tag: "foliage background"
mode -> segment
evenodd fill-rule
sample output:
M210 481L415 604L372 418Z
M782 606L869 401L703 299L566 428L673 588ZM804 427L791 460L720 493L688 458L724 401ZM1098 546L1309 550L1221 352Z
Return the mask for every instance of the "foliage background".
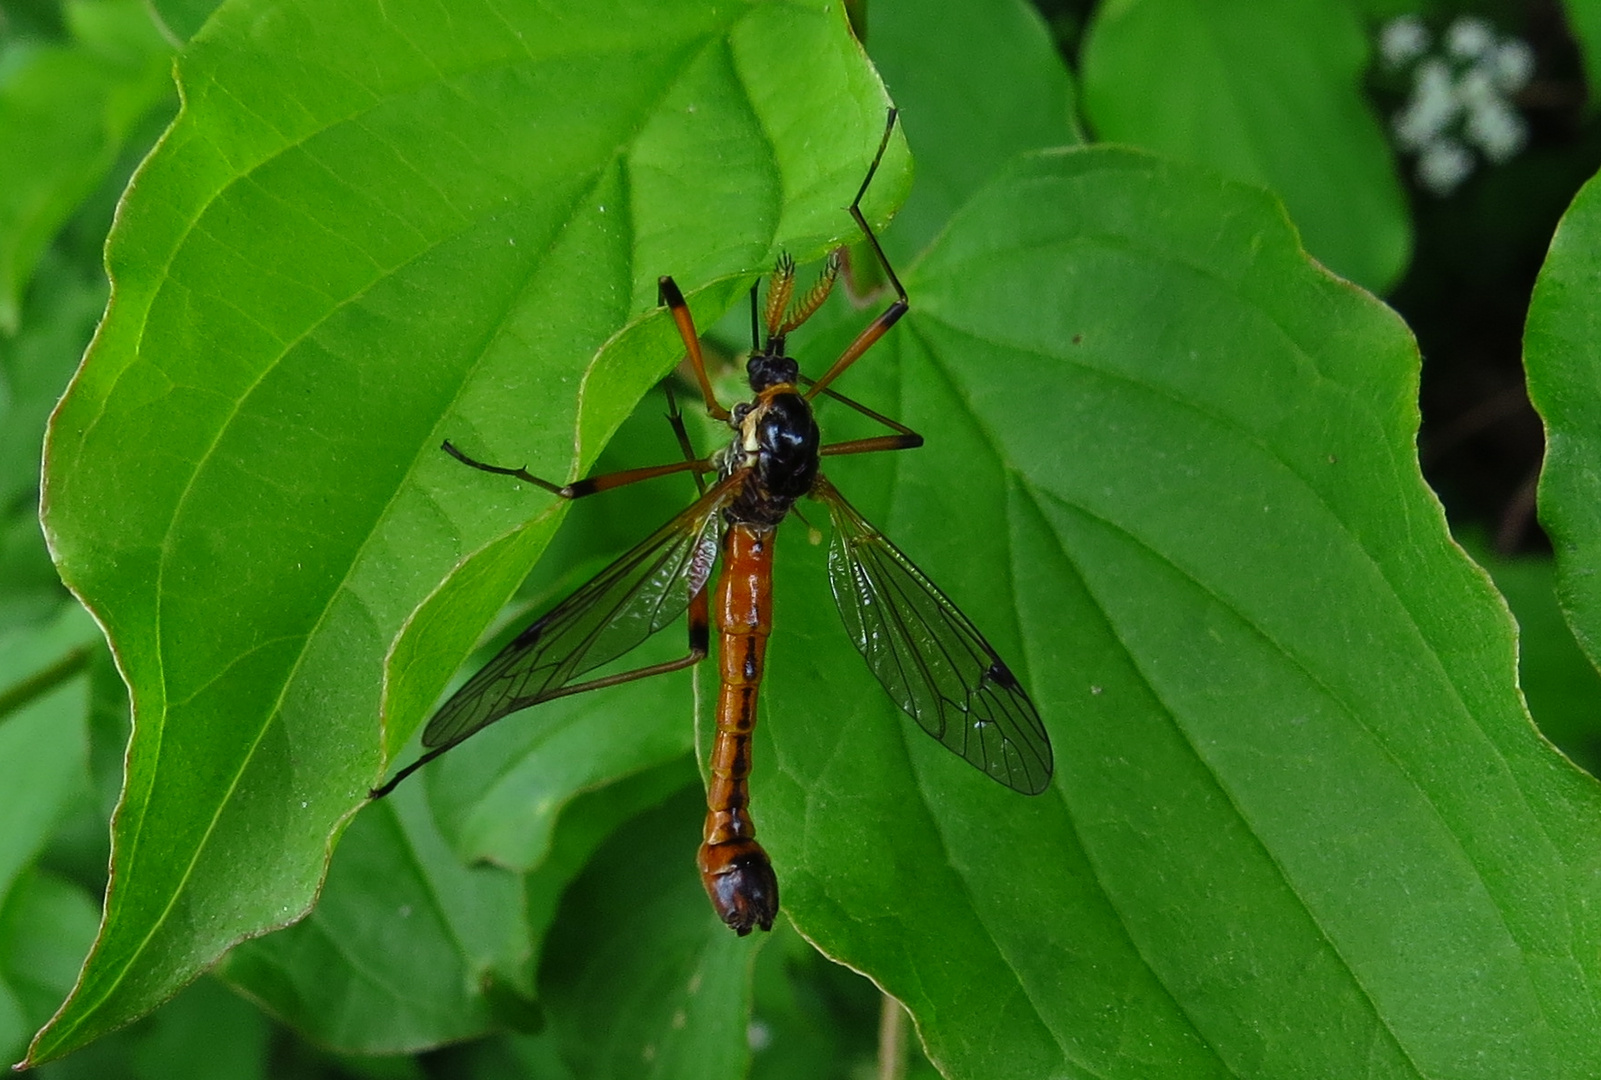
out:
M1532 516L1541 426L1523 391L1523 313L1558 220L1601 157L1584 85L1600 40L1592 4L1430 4L1431 26L1474 12L1535 45L1539 76L1520 104L1535 133L1527 151L1441 200L1416 189L1385 139L1398 91L1374 74L1370 41L1399 3L1218 4L869 4L869 53L903 114L918 180L885 240L912 289L917 315L850 390L931 436L923 461L851 470L849 490L1028 668L1041 701L1080 700L1072 717L1047 708L1062 775L1059 801L1024 805L953 770L878 714L806 716L784 701L875 701L873 686L827 674L855 669L825 601L790 600L788 671L769 703L763 821L801 929L907 1002L933 1057L950 1075L1338 1075L1354 1059L1385 1075L1586 1075L1585 866L1568 855L1593 837L1595 793L1524 730L1509 673L1512 636L1406 476L1419 401L1421 461L1458 537L1490 571L1519 619L1519 679L1535 721L1577 763L1601 766L1595 673L1559 612L1552 559ZM292 929L235 948L219 967L136 1025L99 1037L173 989L134 968L124 1011L83 1015L45 1075L850 1075L875 1056L876 990L783 926L768 943L737 941L708 922L687 862L698 815L685 680L657 680L495 735L346 825L316 912ZM127 178L176 112L172 57L188 62L190 106L268 5L203 3L7 0L0 48L0 509L0 821L0 1038L16 1057L63 1000L94 937L129 724L125 690L93 624L61 587L37 526L41 432L106 303L100 249ZM1580 201L1547 270L1529 336L1531 383L1569 463L1541 512L1568 563L1564 604L1585 636L1586 466L1585 354L1590 227ZM536 418L513 397L461 409L488 439L532 428L557 457L588 422L582 467L608 468L671 455L654 397L622 420L669 359L672 339L639 322L605 418ZM710 220L672 232L634 284L572 271L541 312L623 293L595 324L644 311L662 261L683 281L712 282L696 310L724 308L771 254L719 231L737 172L694 170ZM1318 754L1247 722L1300 688L1231 621L1163 573L1200 582L1364 724L1402 714L1374 766L1336 717ZM545 603L674 507L680 491L570 513L505 620ZM1047 571L986 602L992 572L967 564L951 508L1007 525L1012 558ZM406 678L459 660L421 636L390 659L389 709L415 725L439 687ZM439 468L433 494L489 514L478 535L530 519L527 500ZM1419 339L1422 370L1393 319L1302 260L1272 204L1201 169L1276 192L1313 257L1389 301ZM470 242L456 266L442 258L418 306L472 306L485 263ZM844 232L826 185L780 236L807 257ZM1016 153L1084 139L1143 146L1180 164L1120 155L1013 164ZM1352 556L1372 555L1419 625L1443 627L1420 649ZM268 92L318 60L314 17L301 51L255 69ZM367 750L344 758L328 805L352 808L374 761ZM127 232L159 216L184 183L151 171ZM800 355L825 354L866 315L837 304ZM516 576L557 524L544 514L496 562ZM151 966L181 984L213 955L179 941ZM135 481L164 445L184 455L182 432L156 430L121 462ZM995 269L996 237L1069 248ZM1351 908L1397 896L1426 904L1388 927ZM1377 883L1330 856L1329 836L1397 876ZM1316 459L1356 475L1288 483L1275 469ZM1281 364L1267 326L1294 337L1317 377ZM271 220L272 178L228 226ZM153 279L138 244L128 244L119 287ZM370 456L370 469L429 469L395 446ZM337 497L350 450L303 492ZM861 148L839 145L815 158L848 178ZM267 276L304 274L304 253L286 244ZM1282 525L1248 517L1255 499L1295 506ZM227 172L256 133L241 129L211 164ZM1085 236L1113 236L1134 258L1074 248ZM784 581L821 588L798 545ZM1298 627L1306 597L1327 597L1320 626ZM96 560L119 538L90 531L79 551ZM1485 686L1431 672L1480 662ZM340 269L324 260L302 285L327 288ZM470 642L471 618L426 611ZM364 34L362 4L330 5ZM1112 374L1155 395L1108 393ZM1144 447L1113 470L1094 461Z

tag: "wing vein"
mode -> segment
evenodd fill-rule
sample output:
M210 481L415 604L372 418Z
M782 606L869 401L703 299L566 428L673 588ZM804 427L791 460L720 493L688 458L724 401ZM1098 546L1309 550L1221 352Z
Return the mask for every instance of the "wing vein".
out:
M454 694L436 713L424 731L423 744L436 750L452 746L508 714L549 699L584 674L623 656L684 612L694 595L704 588L716 555L718 515L746 479L742 471L722 481L527 627Z
M992 778L1016 790L1033 794L1045 789L1053 769L1048 735L1028 694L976 627L906 556L846 502L827 480L820 477L812 493L828 506L835 529L829 560L830 578L841 617L868 666L897 704L929 734Z

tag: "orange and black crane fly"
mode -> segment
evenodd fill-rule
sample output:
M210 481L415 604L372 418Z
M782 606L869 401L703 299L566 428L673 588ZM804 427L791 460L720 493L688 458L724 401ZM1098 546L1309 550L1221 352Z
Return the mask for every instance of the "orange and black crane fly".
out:
M781 257L758 314L753 290L753 350L746 367L753 399L727 410L715 398L688 305L670 276L659 279L660 299L675 320L709 413L734 429L732 441L710 457L696 457L676 408L670 416L685 460L557 485L525 471L477 462L447 441L442 448L471 468L516 477L569 500L654 477L685 471L717 477L696 501L525 629L441 707L423 731L428 752L371 794L379 798L421 766L507 714L550 700L690 666L708 656L712 628L717 629L720 682L704 838L697 858L703 883L721 919L741 935L770 928L778 910L778 882L749 814L751 743L771 621L772 546L778 526L802 496L822 502L833 522L827 572L847 632L890 697L926 731L993 779L1026 795L1043 791L1052 773L1052 748L1035 706L1012 672L969 620L908 558L850 505L819 469L823 457L916 448L924 441L916 432L833 391L829 386L908 311L907 295L859 207L894 131L893 109L878 150L849 209L898 297L861 332L820 379L806 380L784 342L826 300L841 264L832 256L815 286L795 297L795 265ZM605 677L583 678L688 613L688 653L681 658ZM813 414L812 401L823 393L890 429L889 434L824 445ZM707 591L720 552L723 566L712 598Z

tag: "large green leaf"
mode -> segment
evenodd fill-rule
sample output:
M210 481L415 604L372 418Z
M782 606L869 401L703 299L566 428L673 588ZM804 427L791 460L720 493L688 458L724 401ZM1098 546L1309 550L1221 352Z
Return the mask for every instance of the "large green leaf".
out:
M499 5L241 0L218 9L178 66L185 110L128 191L107 253L114 284L108 318L54 421L47 455L46 524L63 576L102 620L132 686L137 724L114 835L115 870L101 935L70 1002L34 1044L33 1061L58 1055L153 1007L239 939L294 920L307 909L338 827L399 748L548 537L555 515L530 512L529 493L460 468L436 450L442 437L554 477L580 471L680 349L669 321L655 312L655 276L671 271L704 315L785 248L812 259L849 228L842 211L880 137L887 100L836 9L825 2L726 6L703 1ZM906 187L905 144L895 141L868 211L878 216Z
M1129 143L1213 167L1226 175L1271 188L1284 200L1311 253L1336 272L1379 292L1393 285L1408 262L1411 242L1408 210L1379 121L1363 93L1370 48L1364 26L1347 0L1306 0L1293 4L1261 4L1245 0L1201 4L1186 0L1118 0L1100 5L1084 48L1082 73L1085 110L1098 139Z
M1558 595L1573 631L1592 664L1601 664L1601 578L1596 573L1601 560L1601 477L1596 464L1601 458L1601 306L1596 302L1595 278L1601 267L1601 181L1591 179L1578 194L1557 229L1533 292L1525 332L1525 357L1529 395L1547 427L1547 449L1539 490L1539 515L1556 551Z
M1586 1077L1601 1069L1595 1042L1599 791L1535 733L1516 690L1513 631L1504 605L1454 543L1416 465L1416 349L1392 313L1307 260L1270 197L1121 150L1035 155L974 198L906 280L913 312L839 387L931 433L918 453L829 461L829 475L964 607L1033 690L1056 745L1056 784L1032 801L999 788L934 744L884 699L828 609L822 551L793 531L780 540L778 593L753 802L794 922L826 952L867 973L910 1007L933 1059L952 1075Z

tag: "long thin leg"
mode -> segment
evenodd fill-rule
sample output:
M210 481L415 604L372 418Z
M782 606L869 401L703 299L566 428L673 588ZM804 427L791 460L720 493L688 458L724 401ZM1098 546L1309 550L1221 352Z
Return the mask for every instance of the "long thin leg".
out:
M688 611L689 653L684 657L605 677L563 687L557 691L529 701L529 705L662 674L692 666L705 658L709 650L709 598L705 586L691 599ZM407 777L436 758L460 744L456 741L434 748L398 772L386 783L369 791L368 800L375 800L388 794Z
M816 381L806 395L808 399L814 398L884 335L908 310L909 302L906 292L860 208L860 203L869 186L886 150L896 122L897 110L892 106L889 110L885 131L871 165L848 211L865 235L896 292L898 299L862 331L821 378Z
M562 487L533 475L524 468L511 468L492 465L472 459L447 440L442 445L442 449L460 462L478 470L500 475L512 476L535 485L562 498L575 499L660 476L687 471L702 473L714 471L716 467L708 460L692 460L626 470L580 480Z
M906 435L885 436L865 438L826 445L819 449L820 456L836 456L920 448L924 442L922 436L914 432Z
M538 700L549 700L682 669L696 664L709 653L709 599L705 586L691 599L688 609L688 654L681 658L565 687ZM696 458L670 386L665 386L669 404L668 418L686 460L674 466L632 470L593 479L599 481L640 473L662 475L664 471L682 471L695 468L695 482L703 494L705 489L698 467L704 463ZM488 472L518 477L568 498L578 498L604 488L572 493L533 476L524 469L511 469L484 464L468 457L447 441L443 448L463 464ZM451 742L432 750L401 770L385 784L369 792L369 800L385 796L408 776L459 743ZM633 479L647 479L645 475Z
M896 431L895 435L860 439L822 446L818 453L828 456L919 448L925 443L923 437L905 425L863 405L844 395L826 388L821 393ZM811 382L802 376L802 382Z
M888 111L885 131L870 168L848 210L866 236L900 299L903 303L907 301L907 294L885 254L876 235L860 210L860 203L869 187L889 143L899 111L892 106Z
M676 397L669 382L662 384L667 395L669 409L667 417L686 462L699 462L697 458L676 402ZM699 493L704 495L706 488L701 472L697 470L693 475Z
M717 420L727 420L730 416L729 411L720 405L711 386L693 319L683 295L670 276L661 276L659 280L659 302L668 306L686 347L688 357L703 395L708 412Z

